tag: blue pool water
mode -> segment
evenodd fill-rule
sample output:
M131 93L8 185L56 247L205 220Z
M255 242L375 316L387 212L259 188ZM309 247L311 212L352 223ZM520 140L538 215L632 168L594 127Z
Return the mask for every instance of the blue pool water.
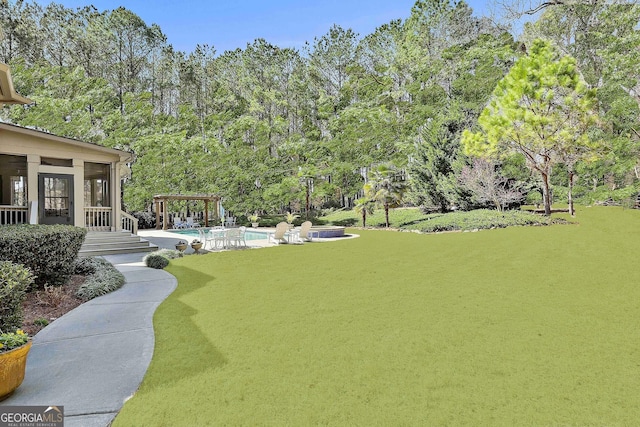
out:
M245 233L245 240L263 240L268 238L268 233L259 231L247 230ZM183 235L193 238L198 238L199 234L197 230L192 230L187 229L183 230L173 230L170 232Z

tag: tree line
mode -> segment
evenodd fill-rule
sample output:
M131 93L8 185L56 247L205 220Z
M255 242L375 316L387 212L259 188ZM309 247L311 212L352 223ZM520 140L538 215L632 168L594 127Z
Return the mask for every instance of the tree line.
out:
M365 36L335 25L301 49L281 48L259 38L244 48L218 53L213 46L199 45L190 53L175 50L157 25L149 25L125 7L101 12L92 6L70 9L52 2L45 6L29 1L0 2L0 61L11 65L16 90L35 101L32 105L3 108L2 118L26 126L35 126L57 134L134 152L132 174L125 186L124 201L128 210L147 210L155 193L214 193L223 196L225 208L237 213L300 211L306 208L368 206L367 197L380 194L378 182L404 181L401 198L393 201L441 211L490 205L500 209L525 200L546 202L551 197L562 200L570 194L588 200L627 197L638 192L639 169L640 37L640 8L635 2L602 0L548 2L516 39L507 22L476 16L464 1L417 0L408 19L390 21ZM555 146L549 152L550 166L540 175L531 160L516 151L504 150L493 157L460 143L463 133L488 136L480 114L496 102L498 84L543 40L554 61L569 57L580 86L589 92L589 120L561 129L585 127L579 146L590 148L570 156ZM569 120L567 115L557 115L544 120ZM587 108L563 103L565 109ZM563 141L573 141L565 130Z

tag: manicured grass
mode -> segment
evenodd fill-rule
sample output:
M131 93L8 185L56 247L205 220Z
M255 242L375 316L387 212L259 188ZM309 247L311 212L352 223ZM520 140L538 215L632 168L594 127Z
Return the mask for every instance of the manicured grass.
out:
M581 425L635 425L640 418L640 341L637 334L640 315L640 270L637 265L640 236L640 212L615 208L579 208L577 225L556 225L548 227L516 227L478 232L423 235L382 231L362 231L359 239L185 257L171 262L167 270L178 277L179 287L159 308L155 317L156 347L152 363L139 392L125 404L115 426L199 425Z

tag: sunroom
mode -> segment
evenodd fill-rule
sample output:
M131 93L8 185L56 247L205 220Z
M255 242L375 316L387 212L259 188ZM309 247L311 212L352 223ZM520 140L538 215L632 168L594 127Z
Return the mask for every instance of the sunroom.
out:
M128 170L126 163L132 160L130 153L55 135L46 132L0 122L0 225L25 223L40 224L68 224L86 228L92 231L115 231L126 230L136 232L135 219L121 211L121 180Z

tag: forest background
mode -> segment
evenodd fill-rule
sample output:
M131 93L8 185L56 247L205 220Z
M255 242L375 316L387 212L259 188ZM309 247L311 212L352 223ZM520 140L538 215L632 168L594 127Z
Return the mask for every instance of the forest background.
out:
M536 16L516 38L508 21L475 16L464 1L417 0L408 19L388 22L366 36L336 25L300 50L275 46L261 38L247 44L246 48L218 53L213 46L199 45L191 52L176 51L157 25L149 25L126 8L100 11L91 6L73 9L59 5L17 0L0 3L0 61L11 65L16 90L34 101L32 105L7 107L0 112L2 120L128 151L136 155L124 187L123 201L128 212L149 210L155 193L210 193L222 195L226 209L237 214L303 211L308 193L310 209L352 207L362 193L368 177L382 164L393 167L409 187L401 203L437 210L492 205L474 192L470 170L485 171L495 183L518 192L531 203L541 200L539 177L531 172L521 155L503 156L487 165L465 155L460 142L464 130L478 131L478 119L497 85L538 38L548 41L559 54L574 57L581 77L597 96L597 122L589 136L603 142L596 155L581 159L568 170L566 163L556 162L550 177L555 201L565 201L569 173L575 174L574 196L585 202L634 198L640 189L640 136L638 129L640 94L640 6L630 1L553 1L523 9L516 0L502 5L517 16L538 10Z

